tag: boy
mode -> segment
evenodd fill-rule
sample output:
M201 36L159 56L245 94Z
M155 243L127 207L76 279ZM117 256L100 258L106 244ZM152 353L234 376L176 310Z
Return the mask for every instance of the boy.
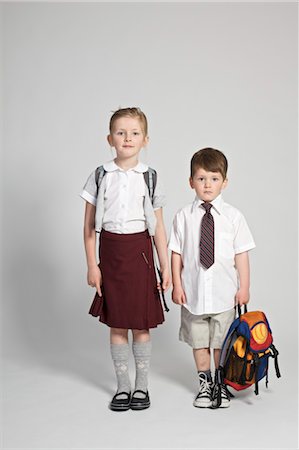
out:
M179 339L192 347L199 378L199 392L193 403L195 407L214 407L217 402L217 385L212 383L210 349L213 349L214 365L217 372L222 343L235 315L234 305L238 303L242 305L249 301L249 291L250 275L248 251L254 248L255 244L244 217L238 210L223 201L221 193L227 184L227 160L224 154L218 150L210 148L204 148L193 155L191 162L190 186L197 193L194 201L180 210L175 217L170 236L169 247L172 251L171 259L173 284L172 300L181 306L181 323ZM221 385L222 407L229 407L230 397L225 385Z

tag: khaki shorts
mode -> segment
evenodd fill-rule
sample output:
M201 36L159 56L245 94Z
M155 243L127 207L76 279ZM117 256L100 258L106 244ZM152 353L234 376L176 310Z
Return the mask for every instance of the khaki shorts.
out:
M221 349L224 339L229 328L235 318L235 309L233 309L223 312L215 314L209 314L197 315L191 314L183 305L181 308L181 325L179 333L179 340L185 342L195 349L206 348L210 348Z

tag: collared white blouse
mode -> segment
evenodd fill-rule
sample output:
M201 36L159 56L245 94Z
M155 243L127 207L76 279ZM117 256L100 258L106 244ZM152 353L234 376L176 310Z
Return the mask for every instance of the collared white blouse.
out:
M181 255L183 267L181 275L183 287L186 295L187 303L185 307L193 314L219 313L233 308L235 304L235 295L238 289L238 278L234 258L236 254L253 249L255 244L249 228L243 215L234 207L224 202L220 194L212 203L211 213L214 219L215 241L215 262L208 270L202 267L199 260L200 251L199 246L201 220L206 210L200 205L204 202L197 197L194 202L181 209L174 218L169 241L169 249Z
M154 210L164 206L165 202L165 196L162 192L158 174L154 196L153 205L150 200L147 187L145 183L143 173L148 170L148 166L140 162L133 168L125 171L116 165L114 161L103 164L106 174L103 179L98 194L95 179L95 171L92 172L84 186L81 197L88 202L96 206L96 231L100 231L102 227L107 231L122 234L141 232L148 228L151 235L154 235L156 221Z

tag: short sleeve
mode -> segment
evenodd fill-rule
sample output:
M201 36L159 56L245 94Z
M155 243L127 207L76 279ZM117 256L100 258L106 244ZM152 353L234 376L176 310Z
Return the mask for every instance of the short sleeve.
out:
M243 215L239 212L236 219L235 224L235 229L234 246L235 254L242 253L252 249L256 246L249 228L245 219Z
M95 169L90 175L87 180L80 195L84 200L91 204L96 205L97 195L97 187L95 179Z
M169 241L168 246L170 250L176 252L174 253L182 254L182 241L183 243L181 226L179 218L179 214L177 213L173 221L172 227L171 229Z
M157 180L155 189L154 193L153 202L153 206L154 210L158 209L165 206L166 202L166 197L163 185L161 182L159 174L157 174Z

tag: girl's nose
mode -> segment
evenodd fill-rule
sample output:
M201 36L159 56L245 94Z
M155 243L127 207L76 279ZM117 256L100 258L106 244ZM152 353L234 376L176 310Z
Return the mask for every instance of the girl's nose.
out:
M131 141L131 138L128 134L127 136L126 134L125 139L126 142Z

